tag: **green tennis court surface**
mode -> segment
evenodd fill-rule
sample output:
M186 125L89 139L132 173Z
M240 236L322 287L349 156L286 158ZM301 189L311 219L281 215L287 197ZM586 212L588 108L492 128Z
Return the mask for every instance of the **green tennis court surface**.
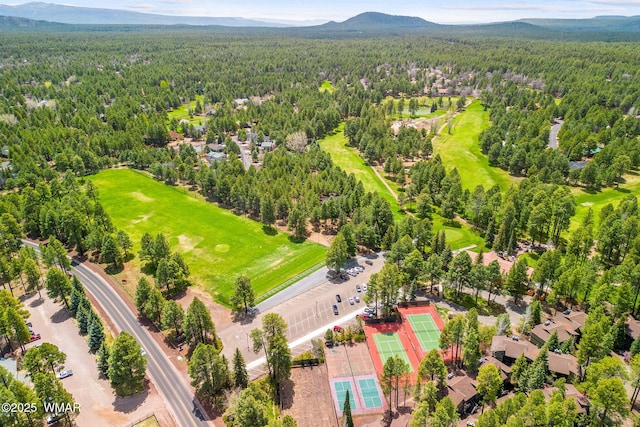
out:
M424 352L427 352L432 349L439 349L439 343L440 331L434 320L430 314L414 314L406 316Z
M383 365L387 359L393 356L397 356L404 360L409 367L411 372L413 372L412 366L406 353L397 332L388 332L384 333L378 333L372 334Z
M349 391L349 398L351 410L358 410L355 399L355 395L352 389L350 381L336 381L334 385L337 400L340 406L340 412L342 411L344 403L347 390Z
M359 379L358 382L359 386L364 402L364 406L368 409L382 407L382 401L379 395L377 387L374 379L371 378L367 379Z

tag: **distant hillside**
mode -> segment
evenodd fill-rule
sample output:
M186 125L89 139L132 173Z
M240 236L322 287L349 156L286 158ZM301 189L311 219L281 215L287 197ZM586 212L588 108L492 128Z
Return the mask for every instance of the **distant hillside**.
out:
M348 19L345 21L339 24L345 27L380 26L385 27L408 28L419 28L436 27L440 25L425 20L419 17L403 16L390 15L376 12L366 12Z
M612 33L623 32L640 33L640 16L633 16L629 17L619 16L600 16L595 18L585 19L525 19L518 21L541 27L566 32L603 32Z
M0 5L0 15L69 24L110 25L117 24L138 25L217 25L235 27L281 27L285 25L233 17L205 17L171 16L134 12L119 10L67 6L38 2L32 2L14 6Z

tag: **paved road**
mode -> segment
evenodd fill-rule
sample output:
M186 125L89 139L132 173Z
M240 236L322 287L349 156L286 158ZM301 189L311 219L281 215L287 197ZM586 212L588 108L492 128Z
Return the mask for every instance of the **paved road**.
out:
M563 124L563 120L556 120L552 126L550 131L549 138L549 147L554 150L557 149L558 141L557 137L558 133L561 128Z
M81 281L87 291L92 294L119 330L126 331L131 334L146 351L147 355L147 371L167 406L177 424L182 427L191 426L205 426L210 425L204 418L204 413L201 407L196 403L194 395L188 385L153 339L149 333L139 322L136 316L109 284L101 277L85 266L74 261L72 273ZM24 241L24 243L38 250L38 246L31 242Z

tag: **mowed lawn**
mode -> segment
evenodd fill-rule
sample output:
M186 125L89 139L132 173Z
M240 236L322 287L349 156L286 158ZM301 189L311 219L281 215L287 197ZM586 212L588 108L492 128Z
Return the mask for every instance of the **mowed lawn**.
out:
M477 185L482 184L486 190L497 183L503 191L507 189L516 181L506 171L489 166L487 157L481 152L478 140L479 134L489 126L489 112L485 111L480 100L474 100L467 108L453 119L452 133L449 134L445 126L440 135L433 139L434 152L440 155L447 170L451 170L456 167L461 177L464 189L473 190Z
M127 232L134 243L133 251L137 253L140 248L140 239L145 232L155 235L161 232L167 237L172 249L181 253L191 268L191 279L195 284L211 293L217 301L227 305L237 276L244 274L250 278L257 295L261 295L308 270L317 266L324 261L326 247L309 242L294 243L289 240L289 235L281 232L274 236L265 235L261 224L205 201L177 187L171 187L158 182L140 172L126 169L113 169L103 171L90 178L99 189L99 198L116 227ZM139 267L142 262L136 257L133 262Z
M189 121L190 124L197 125L205 125L207 118L202 116L198 116L194 115L192 118L189 114L189 107L193 113L196 107L196 102L198 101L204 104L204 95L196 95L196 100L192 101L187 104L183 104L178 107L167 113L168 122L175 118L178 121L185 119Z
M399 205L395 197L383 183L373 170L359 154L355 148L348 146L348 142L343 133L344 123L340 124L335 133L319 141L320 147L331 155L333 162L348 173L353 173L363 184L365 191L376 192L382 197L389 202L395 219L400 220L406 215Z
M578 228L584 219L589 209L593 209L593 217L595 228L599 227L599 215L602 208L610 203L616 208L622 200L629 195L636 195L640 194L640 176L636 174L629 174L624 176L626 182L618 187L613 187L605 188L597 192L588 192L581 188L572 187L572 193L576 202L576 214L572 217L571 222L570 230L574 230Z

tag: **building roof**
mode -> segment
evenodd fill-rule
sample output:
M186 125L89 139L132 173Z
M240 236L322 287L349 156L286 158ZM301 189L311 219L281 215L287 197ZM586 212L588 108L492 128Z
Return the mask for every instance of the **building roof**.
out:
M557 333L560 344L572 338L576 339L579 335L576 331L571 328L567 328L564 323L560 324L556 323L551 319L549 325L541 324L535 326L531 331L531 335L534 335L544 342L548 341L549 338L555 330Z
M462 403L470 401L477 396L476 385L475 381L467 376L459 376L447 381L448 396L450 397L456 406L458 406Z
M579 374L579 369L577 359L575 356L567 354L559 354L552 352L548 352L548 366L550 372L567 376L571 374L578 376Z
M511 368L502 362L495 358L491 356L484 356L481 366L493 364L498 370L504 382L507 378L511 371Z
M572 383L568 383L564 385L565 391L565 398L573 398L577 405L577 414L587 413L587 409L590 405L588 398L582 393L578 391L576 387ZM546 387L542 389L545 396L545 400L549 400L557 389L553 387Z
M507 336L494 336L491 346L491 353L495 358L495 353L502 352L507 358L516 359L524 353L527 359L534 360L540 350L533 344L527 341L516 341Z
M225 144L209 143L211 144L207 144L207 147L211 149L209 150L216 151L225 151L223 150L227 147L226 146Z

